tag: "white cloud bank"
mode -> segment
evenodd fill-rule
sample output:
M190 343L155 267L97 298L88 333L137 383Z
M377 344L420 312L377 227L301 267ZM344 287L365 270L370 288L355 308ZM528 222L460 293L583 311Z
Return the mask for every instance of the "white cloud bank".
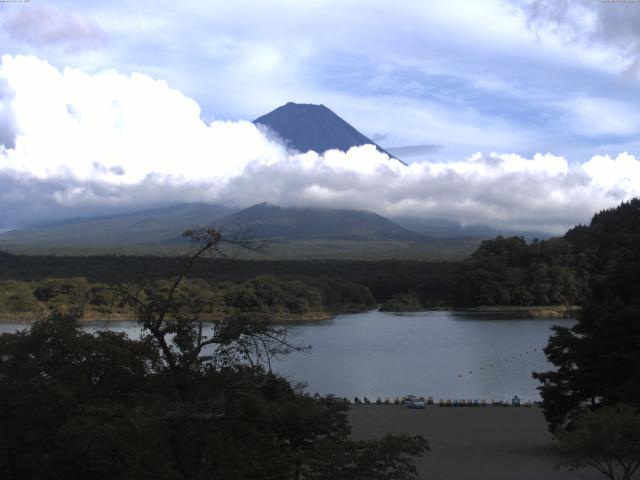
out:
M457 162L414 162L406 168L370 146L355 147L348 152L330 151L325 154L289 152L250 122L202 122L199 104L166 84L142 74L123 75L110 69L91 74L74 68L60 70L35 57L3 55L0 65L0 229L73 216L131 210L189 201L218 202L243 207L264 201L285 205L315 205L367 209L391 216L436 217L503 227L560 231L577 222L586 222L595 211L640 194L640 161L626 152L617 157L595 156L581 164L570 165L563 157L539 153L528 159L515 154L477 154Z

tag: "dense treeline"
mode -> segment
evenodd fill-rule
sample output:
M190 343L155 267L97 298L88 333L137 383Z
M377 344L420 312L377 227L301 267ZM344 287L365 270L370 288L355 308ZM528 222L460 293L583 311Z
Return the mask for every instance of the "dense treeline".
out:
M617 208L598 213L593 219L589 227L579 227L567 233L567 237L589 256L591 273L587 298L578 317L578 323L571 328L556 327L545 351L549 360L557 368L553 371L534 374L542 383L541 391L546 416L552 429L562 429L577 418L586 405L598 409L603 406L630 405L637 410L640 405L640 299L640 200L634 200Z
M338 279L362 285L369 289L378 303L383 303L395 294L412 291L418 296L425 307L443 305L447 303L449 296L449 284L459 263L455 262L381 261L288 261L211 259L204 259L192 269L190 277L212 282L249 280L262 275L292 278L305 277ZM123 282L143 284L149 281L169 278L179 270L183 259L176 257L135 256L104 255L99 256L43 256L17 255L0 252L0 280L42 281L48 278L65 278L84 277L91 283L115 285Z
M574 245L565 238L556 238L545 241L534 241L528 245L522 237L499 238L483 242L479 248L457 271L451 289L453 304L460 306L499 305L539 305L580 304L585 298L590 271L588 262L581 262L583 255Z
M589 298L590 280L596 275L601 275L610 265L619 263L632 254L634 243L638 241L635 231L640 200L635 199L614 209L606 210L595 215L589 226L578 226L571 229L563 237L542 241L534 241L528 244L520 237L502 238L483 242L476 252L462 264L456 273L451 288L452 301L455 305L464 306L491 305L544 305L565 304L580 305Z
M578 227L568 232L565 238L573 243L588 260L588 269L591 273L587 296L577 317L577 323L570 327L556 326L544 351L553 369L545 372L536 372L532 375L542 383L539 388L543 401L543 409L551 431L559 442L563 456L561 464L573 470L586 467L595 469L610 479L631 479L640 466L640 312L640 200L633 200L614 209L602 212L594 217L589 227Z
M185 279L180 286L180 293L198 299L201 318L211 319L237 313L255 313L268 314L282 320L292 319L319 318L340 312L365 310L375 307L375 300L367 287L340 279L325 278L260 276L246 281L215 281L200 279ZM48 278L38 281L0 280L0 318L29 320L43 318L52 313L76 312L83 319L110 319L133 318L135 308L124 294L123 285L111 285L104 283L91 283L84 277ZM166 279L144 284L146 288L167 288L169 283Z

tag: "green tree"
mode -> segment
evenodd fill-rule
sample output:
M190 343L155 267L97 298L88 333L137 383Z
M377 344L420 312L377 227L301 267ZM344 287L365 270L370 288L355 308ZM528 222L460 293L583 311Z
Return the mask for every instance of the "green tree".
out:
M49 319L19 333L0 335L0 477L10 480L53 479L212 479L315 479L338 463L337 478L347 478L357 465L358 478L380 478L383 471L399 480L415 478L414 457L426 451L426 442L420 437L399 436L364 442L350 441L346 402L310 398L295 391L287 381L270 371L270 356L301 348L289 342L287 330L270 324L267 317L238 315L205 326L200 315L208 300L194 294L194 289L184 288L184 281L196 261L208 252L222 249L224 238L214 229L188 231L196 246L172 282L153 282L134 291L123 286L120 291L135 307L137 318L145 334L141 340L131 340L120 334L101 332L94 335L82 331L78 324L79 312L53 313ZM233 245L253 248L240 239Z
M598 252L599 268L591 277L589 295L578 317L578 321L573 327L555 327L545 351L548 359L556 368L551 371L534 373L534 377L541 381L540 391L543 399L544 412L552 431L557 431L570 426L573 418L585 409L617 404L640 405L640 297L640 201L636 200L615 209L595 215L586 238L584 229L579 230L581 241L589 243Z
M574 470L590 467L596 469L611 480L630 480L640 466L640 414L638 410L627 407L606 407L599 410L582 414L576 421L573 429L561 433L557 436L562 456L559 466Z
M83 442L69 442L69 434L84 425L88 427L82 440L91 443L91 435L100 436L99 430L92 430L111 411L111 418L101 424L106 427L123 430L127 416L146 387L151 373L157 369L158 361L156 353L148 344L129 340L121 334L103 332L93 335L81 332L74 316L53 314L49 319L33 324L30 329L13 334L0 334L0 477L12 480L43 478L83 478L78 475L64 475L72 468L89 467L90 462L67 462L61 460L70 457L70 452L80 453ZM92 456L104 454L103 461L112 457L119 449L111 450L112 442L104 441L104 450L94 450ZM119 419L115 423L112 416L119 410ZM105 474L94 478L113 478ZM123 436L125 442L135 437ZM135 446L142 448L145 444L139 443ZM89 428L89 419L94 426ZM113 462L115 469L119 462Z
M24 282L8 281L4 281L0 287L1 291L0 298L4 310L20 319L26 318L30 315L39 313L40 307L36 298L34 297L31 285Z
M416 293L414 292L402 292L393 295L390 299L383 303L380 309L382 311L405 312L414 312L422 310L424 309Z

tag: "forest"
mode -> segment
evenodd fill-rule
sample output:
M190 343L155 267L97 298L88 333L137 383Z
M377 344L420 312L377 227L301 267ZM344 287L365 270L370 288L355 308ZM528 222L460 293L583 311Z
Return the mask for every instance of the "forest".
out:
M588 226L580 225L571 229L562 237L527 243L521 237L499 238L483 242L476 252L457 269L450 285L451 304L461 306L492 305L547 305L560 304L579 305L584 303L589 296L591 279L595 281L609 269L631 257L639 239L638 211L640 207L640 199L634 199L617 207L597 213Z
M354 312L372 309L375 305L375 301L368 288L358 284L338 279L302 277L288 278L262 275L245 281L214 281L197 278L184 280L181 284L181 293L200 300L200 318L204 320L219 319L226 315L248 311L272 315L281 321L313 319L326 319L338 313ZM140 288L142 285L91 283L84 277L48 278L38 281L0 280L0 318L26 321L45 318L52 313L67 313L74 310L83 320L118 320L134 318L135 309L125 294L130 289ZM166 288L170 280L165 279L143 284L147 288Z
M213 306L205 313L216 317L222 309L237 308L241 290L245 294L246 308L253 302L256 310L280 313L284 319L296 314L320 319L333 313L362 310L381 304L384 310L407 311L429 308L463 308L483 306L525 306L582 305L587 299L591 281L635 248L638 199L595 215L588 226L578 225L561 237L527 243L522 237L500 237L486 241L466 260L435 262L399 260L369 261L332 260L301 261L289 260L240 260L229 258L205 258L191 269L184 287L203 296ZM144 286L149 283L166 281L179 270L182 259L178 257L111 255L74 256L32 256L0 252L1 318L32 318L64 305L81 304L88 318L97 318L110 312L115 319L131 313L126 304L112 296L121 284Z
M208 297L221 299L224 291L244 289L252 296L257 288L265 296L265 288L288 291L290 295L304 298L304 312L297 312L291 301L287 302L280 293L267 302L281 303L281 313L297 313L316 312L335 313L370 308L389 299L394 295L409 292L420 297L420 308L446 305L449 293L448 286L459 263L453 262L372 261L323 260L315 261L241 260L222 258L203 258L190 272L184 288L193 288ZM126 305L119 306L107 293L122 284L139 285L170 279L179 269L183 259L178 257L132 256L119 255L73 256L42 256L22 255L0 252L0 274L1 294L4 300L0 316L6 318L13 316L33 317L33 312L50 310L56 303L62 304L74 297L83 304L88 317L107 313L108 309L113 307L114 318L126 313Z

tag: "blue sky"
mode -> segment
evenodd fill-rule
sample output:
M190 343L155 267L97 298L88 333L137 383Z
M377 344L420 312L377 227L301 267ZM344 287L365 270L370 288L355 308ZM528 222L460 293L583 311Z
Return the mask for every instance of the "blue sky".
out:
M197 103L203 122L253 119L289 101L325 104L385 148L421 145L434 146L404 159L409 162L457 163L479 153L485 156L515 154L533 161L535 153L561 156L571 170L601 154L615 159L625 152L636 158L640 156L640 77L639 73L640 41L640 3L591 0L541 0L517 1L485 0L420 1L248 1L137 1L49 2L35 1L0 3L0 55L30 55L61 71L69 67L97 77L112 70L125 76L142 72ZM604 207L638 193L632 188L621 192L610 189L573 218L554 219L540 224L558 230L574 221L584 221L587 209ZM502 213L495 218L487 212L483 221L533 226L530 218ZM10 108L5 106L4 120L0 108L0 139L11 136ZM621 164L621 180L635 181L636 166L632 161L630 174ZM412 207L411 214L434 216L436 208ZM401 213L400 203L376 208L384 213ZM466 222L460 207L442 211ZM125 200L111 204L124 208ZM489 212L497 205L484 205Z

